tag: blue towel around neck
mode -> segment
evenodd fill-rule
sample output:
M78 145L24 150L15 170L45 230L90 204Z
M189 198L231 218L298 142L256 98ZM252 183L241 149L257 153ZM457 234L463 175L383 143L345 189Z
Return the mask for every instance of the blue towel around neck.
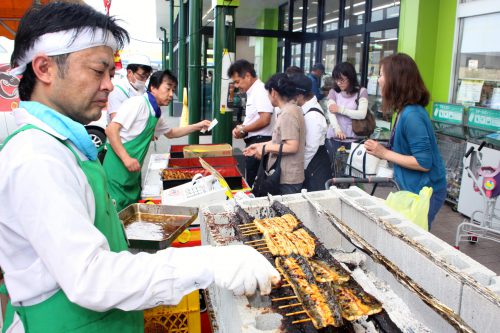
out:
M62 136L66 137L90 160L97 161L97 149L91 139L84 126L81 124L58 112L45 105L38 102L28 101L20 101L20 107L26 110L31 115L35 117L53 129Z

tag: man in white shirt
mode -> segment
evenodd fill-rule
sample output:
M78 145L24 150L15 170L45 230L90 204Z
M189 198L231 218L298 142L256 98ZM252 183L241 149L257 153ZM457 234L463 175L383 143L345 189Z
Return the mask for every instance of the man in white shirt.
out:
M237 125L232 132L234 138L239 139L243 138L247 147L255 143L270 141L272 137L273 125L273 115L274 109L269 99L268 93L263 82L257 78L254 65L245 60L241 59L234 62L229 68L227 73L234 83L236 87L247 94L245 113L245 119L242 125ZM252 187L261 161L253 157L245 157L245 178L248 184Z
M168 70L156 72L151 76L147 93L141 96L133 97L123 103L106 130L109 141L107 146L108 150L103 165L107 175L111 198L115 200L117 209L119 211L140 199L141 185L141 168L152 138L164 135L168 138L177 138L210 127L210 121L206 120L180 128L169 128L167 122L161 116L160 106L166 106L172 101L174 92L177 86L177 78Z
M57 2L29 10L21 20L12 57L13 72L22 76L19 87L21 103L13 116L21 128L5 140L0 152L0 265L4 273L6 290L11 297L3 327L9 333L80 332L133 333L144 332L142 310L162 304L177 304L183 295L207 286L213 282L238 294L252 294L258 285L262 294L269 293L272 280L279 280L279 274L263 256L250 247L241 245L216 247L207 246L181 249L165 249L154 254L142 253L134 255L127 251L126 240L116 211L107 193L105 176L97 157L97 151L83 125L99 118L113 87L111 80L114 73L113 53L128 41L128 33L116 24L115 19L100 13L88 6L71 3Z
M132 97L143 95L146 91L146 83L152 72L152 69L150 60L146 55L135 54L137 55L132 55L128 58L127 73L126 77L125 77L113 85L115 87L108 97L108 103L107 110L110 122L112 120L123 102Z
M305 74L295 73L290 75L290 79L294 82L297 88L298 92L296 99L297 105L301 106L304 114L306 129L306 144L304 157L305 179L303 185L308 191L316 191L325 189L325 183L331 176L330 160L325 145L325 140L328 126L327 125L325 114L312 90L312 85L311 81Z

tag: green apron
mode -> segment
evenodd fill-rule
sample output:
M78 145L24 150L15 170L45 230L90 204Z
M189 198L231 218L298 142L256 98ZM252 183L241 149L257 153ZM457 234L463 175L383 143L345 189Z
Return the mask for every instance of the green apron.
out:
M135 203L140 199L141 187L141 172L130 172L124 165L122 161L114 151L109 143L107 143L107 152L103 164L108 180L110 197L115 200L116 207L118 212L131 204ZM129 156L138 160L141 167L147 153L151 140L153 137L158 118L151 114L151 106L149 101L145 98L150 114L145 128L140 135L130 141L123 144Z
M98 312L87 309L73 303L67 298L63 291L60 290L48 299L36 305L15 307L9 303L2 332L5 332L12 322L15 310L21 319L26 333L88 333L95 332L118 333L144 333L143 311L132 311L128 312L117 309L113 309L105 312ZM73 152L92 189L95 200L95 216L94 225L107 239L111 251L116 252L126 251L128 247L121 223L119 219L115 208L108 194L105 173L99 161L82 161L71 146L65 142L60 140L65 145ZM32 125L26 125L15 132L6 139L4 147L13 136L22 131L30 129L39 129ZM96 280L96 288L99 288L99 284Z

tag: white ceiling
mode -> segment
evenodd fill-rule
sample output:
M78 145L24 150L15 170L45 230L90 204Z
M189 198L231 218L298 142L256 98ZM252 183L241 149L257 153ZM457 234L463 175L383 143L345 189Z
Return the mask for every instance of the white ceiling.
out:
M255 28L256 23L256 19L261 13L263 8L277 8L281 5L288 2L288 0L240 0L240 5L236 10L236 17L235 19L237 27L251 28ZM169 14L170 0L156 0L156 16L157 38L163 38L163 33L160 29L160 27L168 28L169 24ZM210 13L212 5L212 0L203 0L203 5L202 16L206 18L202 21L204 25L214 17ZM178 8L174 8L175 15L177 16ZM178 5L178 0L174 2ZM209 14L205 17L208 12Z

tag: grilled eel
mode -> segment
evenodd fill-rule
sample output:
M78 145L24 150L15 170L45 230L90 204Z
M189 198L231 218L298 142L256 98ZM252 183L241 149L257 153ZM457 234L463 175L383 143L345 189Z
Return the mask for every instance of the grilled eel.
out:
M303 229L300 229L292 233L290 232L285 233L283 232L271 233L265 232L264 237L267 247L274 256L287 256L293 253L309 258L313 256L315 252L315 243L313 238Z
M285 214L284 216L271 218L257 219L254 220L254 224L259 231L264 234L267 233L288 232L292 232L296 228L299 223L299 221L289 214Z
M286 276L292 287L296 295L302 304L309 317L310 317L315 328L319 329L329 326L339 327L343 325L342 317L333 292L329 293L324 293L316 283L312 272L305 258L294 255L284 258L276 258L275 263L277 268Z
M321 260L315 259L310 259L309 264L313 271L315 278L317 282L333 282L337 284L341 284L349 280L350 278L349 274L344 270L340 267L336 267L332 266L325 262Z
M342 317L350 321L356 320L363 316L366 316L378 313L382 311L382 304L372 296L364 291L357 283L352 280L342 284L329 283L338 299L341 309Z

